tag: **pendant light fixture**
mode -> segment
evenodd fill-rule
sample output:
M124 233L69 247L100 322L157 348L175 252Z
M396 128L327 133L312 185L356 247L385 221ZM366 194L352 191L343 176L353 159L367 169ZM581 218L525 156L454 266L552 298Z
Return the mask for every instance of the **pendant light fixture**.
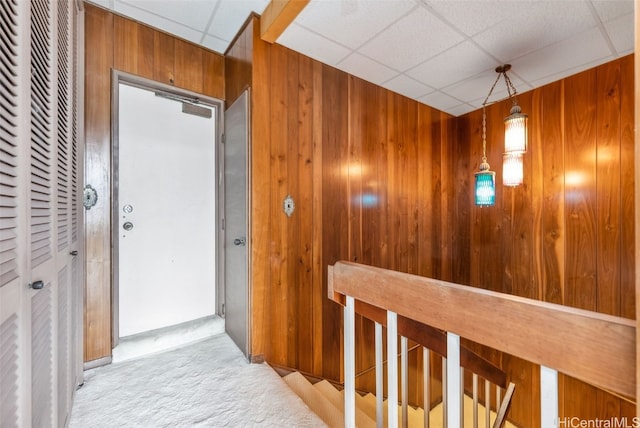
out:
M490 167L486 157L486 109L483 102L482 123L482 131L483 153L482 160L479 166L479 171L475 173L475 204L479 206L493 206L495 203L495 171L490 171Z
M500 77L504 77L505 83L507 89L508 99L512 101L512 105L509 116L504 119L505 127L505 152L503 156L503 185L513 187L523 184L523 155L527 149L527 115L523 114L516 98L517 92L507 73L511 68L511 64L499 65L495 70L498 75L482 105L483 111L482 122L483 156L482 161L479 167L480 171L475 173L475 203L479 206L490 206L495 204L495 172L490 171L486 156L486 107L489 99Z

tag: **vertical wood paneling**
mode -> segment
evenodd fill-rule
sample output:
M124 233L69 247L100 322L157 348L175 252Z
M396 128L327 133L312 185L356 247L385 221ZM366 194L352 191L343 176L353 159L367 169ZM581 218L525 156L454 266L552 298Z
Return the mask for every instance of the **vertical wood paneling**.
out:
M598 228L604 213L615 212L608 205L600 207L600 193L613 184L613 178L597 185L601 164L602 134L616 134L604 125L620 113L597 111L598 98L608 99L597 86L597 72L590 71L518 96L524 111L530 115L530 151L524 156L525 184L509 190L502 185L503 120L511 106L501 102L488 107L487 135L489 163L497 173L497 206L479 209L473 203L473 176L481 159L481 110L454 118L275 45L267 45L253 34L251 66L246 68L253 91L253 156L253 221L254 227L252 260L254 305L253 344L263 351L267 360L335 380L341 379L341 313L339 307L326 299L326 266L342 258L564 304L594 309L602 292L597 263L625 263L621 250L609 260L599 260L604 245ZM470 343L474 350L505 369L519 385L512 417L520 426L539 426L539 369L534 364ZM623 402L571 379L561 378L562 412L580 412L582 407L623 410ZM357 368L363 372L371 366L372 323L359 318L357 328L362 337L357 343ZM237 38L227 57L227 95L239 91L241 78L235 79L229 74L232 67L241 68L240 49L249 42L242 35ZM299 205L292 219L283 218L282 197L291 192ZM626 227L622 208L629 191L619 184L618 228ZM619 170L634 169L620 145ZM357 379L360 388L372 386L368 371ZM412 356L412 373L419 373L421 363ZM421 399L419 388L411 386L412 400ZM623 135L626 121L621 115L618 134ZM317 332L321 339L305 337L307 331ZM621 173L615 179L633 183ZM615 137L609 137L613 146L621 144ZM626 80L620 71L619 86ZM618 238L619 249L626 244ZM432 363L437 373L440 363ZM585 398L573 403L582 394Z
M175 84L175 45L176 39L170 35L157 31L154 34L154 65L153 80L163 83L172 85Z
M566 267L565 304L585 309L597 310L597 265L596 190L596 109L597 102L596 85L596 70L591 70L565 80L565 166L565 198L567 202L565 214L566 230L565 252L566 256Z
M322 64L316 61L312 61L313 77L312 98L313 108L313 211L312 215L313 227L313 279L313 303L312 307L313 319L312 337L313 343L312 373L322 373L323 341L323 332L324 328L323 317L323 303L326 299L327 294L324 279L326 270L323 261L323 240L316 237L323 236L323 203L322 180L324 167L323 160L323 130L322 126L323 120L322 112L323 106L323 94Z
M473 201L472 191L474 184L473 172L476 165L470 158L477 159L481 151L471 151L472 145L482 144L481 133L479 139L476 132L472 139L471 123L476 123L479 115L472 113L458 119L456 138L456 152L461 155L454 157L453 187L454 191L453 214L456 220L455 225L455 233L452 241L453 264L452 281L463 284L471 284L471 205Z
M620 87L620 63L616 62L603 65L597 69L596 156L596 196L597 252L597 311L614 315L620 315L620 280L621 240L620 229L621 197L620 178L621 167L620 154L621 150L620 137L620 104L621 100Z
M444 146L439 139L441 135L439 121L433 120L432 115L438 116L436 112L423 105L418 105L417 120L416 150L417 168L416 174L417 178L416 197L416 220L421 232L416 244L419 260L417 274L428 277L436 277L442 273L437 256L440 252L444 230L439 227L443 208L443 201L441 197L442 185L441 175L443 170L439 151Z
M288 192L287 184L287 149L285 145L287 136L287 74L286 69L288 57L286 49L275 46L271 51L271 69L269 86L271 93L269 110L270 134L270 174L269 181L272 185L269 216L272 220L269 235L269 254L271 271L270 296L273 305L278 305L278 316L272 317L270 327L272 334L269 356L276 364L287 365L288 361L287 347L289 334L289 310L287 272L288 268L287 251L287 218L281 209L281 205Z
M541 116L542 128L542 137L541 146L532 150L542 151L542 225L541 235L542 245L542 254L536 254L543 259L543 280L540 286L543 300L554 303L563 304L565 283L564 234L564 207L565 203L564 194L564 129L563 125L564 107L564 85L561 81L543 87L542 92L544 117Z
M323 105L323 180L323 218L322 222L323 240L323 264L326 266L342 259L348 259L348 245L346 237L348 236L348 213L346 207L349 203L347 187L348 147L343 143L347 141L348 93L348 78L346 74L327 66L323 66L323 89L322 93ZM323 348L322 373L329 379L340 379L342 370L341 364L342 340L342 318L341 309L334 303L325 298L323 302ZM326 297L326 278L323 282L323 289ZM333 204L327 201L344 201L343 203Z
M295 255L298 259L298 269L294 269L298 291L298 300L296 308L298 322L297 329L297 339L298 347L308 351L300 354L298 366L305 372L313 373L314 344L312 335L308 333L313 331L313 307L314 303L313 286L313 245L314 235L313 222L309 223L309 219L313 219L313 197L314 193L313 176L313 164L314 160L313 143L313 66L310 58L299 56L297 93L298 99L298 112L297 116L298 128L298 156L294 159L297 163L299 188L297 192L299 204L298 216L295 218L299 225L307 225L299 228L298 243L299 253ZM296 147L296 140L289 143Z
M217 54L218 53L202 50L202 74L203 78L202 89L202 94L221 99L225 99L225 71L224 73L225 61L224 56Z
M125 18L118 16L114 16L114 67L119 70L138 75L147 78L153 78L154 36L155 31L150 28Z
M457 144L452 143L456 137L456 119L447 114L435 111L433 129L439 129L439 134L432 134L434 159L439 159L440 173L435 180L440 183L440 188L434 188L434 195L439 195L442 202L440 214L434 222L441 238L435 241L439 245L434 253L435 263L440 265L440 272L433 277L449 281L453 279L453 243L456 238L455 227L456 221L453 214L454 210L455 193L453 189L455 165L456 154L458 149Z
M182 40L176 39L174 43L175 49L175 63L174 67L175 77L174 82L176 86L190 90L197 93L203 93L203 50L195 45L191 43Z
M227 105L231 105L246 87L253 86L257 86L260 90L261 94L268 93L268 86L264 86L261 82L269 76L265 73L269 72L261 67L267 64L266 58L259 54L269 51L259 43L255 46L255 54L259 57L255 65L255 79L252 83L254 60L253 62L254 50L254 45L253 43L255 31L259 24L256 18L252 17L247 22L228 50L224 57L225 69L225 97Z
M85 136L86 142L85 177L86 183L94 187L99 197L97 205L86 212L85 221L86 230L85 241L87 268L85 300L84 361L91 361L111 355L111 351L110 232L110 209L109 205L110 185L110 104L111 82L110 69L113 63L113 15L103 10L87 5L85 15L85 47Z
M637 185L634 181L635 165L637 159L634 153L635 148L634 135L634 114L635 110L634 91L634 77L633 54L620 60L621 74L620 95L621 99L620 112L621 117L620 132L620 187L622 191L621 200L621 223L620 227L621 243L620 289L620 316L632 319L635 318L636 309L634 296L635 292L635 282L636 268L635 257L636 251L634 243L636 233L635 228L634 193Z
M532 152L528 151L524 156L524 184L513 189L512 209L511 228L511 242L509 246L512 256L509 268L513 283L512 294L529 298L538 298L538 283L534 283L534 267L533 263L534 245L534 211L532 191L533 187L532 160ZM519 103L524 111L533 112L532 92L518 96ZM529 138L533 141L538 141L538 127L529 126Z
M282 183L282 192L276 197L282 202L287 195L292 195L295 201L301 202L301 195L309 191L300 187L299 160L300 129L301 119L299 119L299 85L300 81L298 55L287 49L286 54L286 82L284 107L288 112L284 113L286 134L284 139L279 142L283 154L282 163L286 176ZM285 255L283 287L286 291L287 305L287 331L296 332L300 326L300 318L303 312L298 306L300 302L301 285L298 281L297 271L305 269L300 259L301 255L301 249L299 245L299 238L308 224L301 219L301 210L299 205L294 215L288 217L282 213L282 206L275 203L274 207L283 214L279 215L283 220L283 232L282 250ZM298 366L302 353L296 352L298 348L298 334L287 334L287 342L286 353L288 366Z

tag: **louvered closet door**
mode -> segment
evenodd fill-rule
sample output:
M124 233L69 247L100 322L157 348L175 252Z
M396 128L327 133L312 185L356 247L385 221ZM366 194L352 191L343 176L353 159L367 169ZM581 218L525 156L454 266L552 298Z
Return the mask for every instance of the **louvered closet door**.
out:
M27 333L25 327L28 316L21 305L25 282L26 254L28 247L26 230L27 204L24 184L27 170L25 166L28 152L19 146L19 118L21 114L20 105L25 97L20 94L20 72L23 68L18 64L20 42L18 33L19 19L25 8L20 5L18 0L0 1L0 206L0 426L9 428L30 425L26 418L28 415L22 397L29 393L22 378L30 372L24 363L27 352L22 347L22 337Z
M79 191L78 169L77 110L73 108L77 103L77 82L74 78L76 63L74 59L73 7L70 2L60 1L52 12L57 14L57 119L55 132L57 153L56 160L56 202L55 206L56 218L56 244L57 298L57 420L59 426L65 426L69 418L75 382L73 361L82 357L76 352L79 348L75 344L73 330L73 315L80 312L73 310L72 303L81 304L80 299L73 299L73 295L80 293L80 283L78 273L78 264L80 251L78 237ZM75 322L82 323L76 317Z
M0 299L0 427L63 427L67 424L78 377L76 368L81 366L80 333L74 324L81 324L79 317L82 300L82 212L80 207L82 180L80 174L82 150L78 135L78 74L75 9L72 1L29 0L0 0Z

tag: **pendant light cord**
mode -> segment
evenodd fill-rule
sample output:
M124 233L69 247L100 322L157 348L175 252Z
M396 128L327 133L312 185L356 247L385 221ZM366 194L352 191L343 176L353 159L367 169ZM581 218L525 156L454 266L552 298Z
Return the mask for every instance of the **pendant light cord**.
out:
M482 162L485 163L487 162L486 153L486 107L483 103L482 122L482 135L483 149L483 153Z

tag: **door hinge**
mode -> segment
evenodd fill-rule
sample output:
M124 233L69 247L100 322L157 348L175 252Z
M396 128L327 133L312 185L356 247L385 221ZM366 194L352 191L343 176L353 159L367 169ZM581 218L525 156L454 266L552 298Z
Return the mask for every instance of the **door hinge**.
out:
M225 223L226 225L225 220L223 217L221 224L222 228L222 230L225 230Z
M225 313L225 305L226 304L222 303L222 314L224 317Z
M226 134L223 133L221 136L221 140L222 144L225 144L226 142Z

